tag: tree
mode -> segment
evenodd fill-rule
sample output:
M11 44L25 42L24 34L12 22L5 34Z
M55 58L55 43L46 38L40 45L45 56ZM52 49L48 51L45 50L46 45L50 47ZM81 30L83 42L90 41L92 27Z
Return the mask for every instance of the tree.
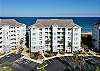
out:
M83 56L80 56L79 59L80 71L84 71L84 68L85 60Z
M4 67L0 67L0 71L15 71L9 66L2 66Z
M45 67L48 65L45 63L40 64L38 66L38 70L41 71L46 71Z
M96 67L96 71L100 71L100 68L98 67Z

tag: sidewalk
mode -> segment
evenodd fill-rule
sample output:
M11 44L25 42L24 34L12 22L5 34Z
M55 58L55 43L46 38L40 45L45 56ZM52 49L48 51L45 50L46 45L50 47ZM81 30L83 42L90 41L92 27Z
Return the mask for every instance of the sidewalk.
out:
M40 64L44 62L43 61L31 59L31 58L24 56L22 58L35 62Z
M0 58L1 58L12 53L16 52L16 50L14 50L10 52L0 56Z

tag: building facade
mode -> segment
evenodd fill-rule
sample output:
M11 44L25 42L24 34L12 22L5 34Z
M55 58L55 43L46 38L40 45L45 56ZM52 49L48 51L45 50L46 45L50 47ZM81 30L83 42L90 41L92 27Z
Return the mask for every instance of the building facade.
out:
M74 23L72 19L61 19L63 20L59 19L38 19L37 22L30 27L30 34L29 38L30 36L29 40L30 42L29 44L31 48L31 52L36 52L41 51L45 52L46 51L50 51L54 52L63 51L69 52L76 51L81 49L81 27L75 24Z
M100 22L98 23L93 26L92 35L92 40L94 41L92 41L94 45L95 48L100 51Z
M0 19L0 53L1 51L8 52L12 49L15 48L16 48L21 46L20 41L21 40L23 40L23 44L24 46L26 39L25 41L26 33L26 25L24 24L22 24L13 19Z

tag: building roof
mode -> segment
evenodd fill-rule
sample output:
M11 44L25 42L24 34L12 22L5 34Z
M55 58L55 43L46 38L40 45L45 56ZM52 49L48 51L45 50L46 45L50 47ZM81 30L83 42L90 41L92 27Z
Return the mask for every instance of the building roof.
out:
M76 26L80 27L78 25L74 24L73 20L71 19L38 19L36 23L31 26L34 27L51 27L53 25L54 26L63 27L67 26L70 27Z
M0 19L0 26L8 25L13 26L21 26L21 23L18 22L14 19Z

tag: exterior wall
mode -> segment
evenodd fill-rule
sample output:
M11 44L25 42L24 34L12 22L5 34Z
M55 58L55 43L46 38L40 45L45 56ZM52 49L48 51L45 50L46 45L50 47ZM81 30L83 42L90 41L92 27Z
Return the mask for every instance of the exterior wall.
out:
M13 26L7 25L1 26L2 28L0 31L1 32L2 32L0 35L1 39L0 37L1 44L0 42L0 47L2 47L2 49L1 50L5 52L9 52L12 48L16 48L20 47L20 39L23 38L24 40L23 41L23 45L25 45L25 43L26 39L25 41L26 35L26 25L23 24L23 26Z
M67 27L59 27L56 25L51 25L53 26L49 27L35 28L33 29L31 26L30 31L30 40L29 38L30 42L31 52L46 51L50 51L50 50L54 52L62 51L63 50L67 52L71 52L71 47L73 52L74 51L80 50L81 46L80 48L81 42L81 27L77 26L74 26L74 27L70 29L70 27L65 26ZM63 43L59 43L58 41L60 41L63 37L63 40L64 38ZM49 40L49 42L47 45L46 41ZM69 41L71 44L71 46L69 46ZM33 34L34 32L34 36Z
M57 42L57 26L52 26L52 50L53 52L57 52L58 51Z
M69 47L69 43L72 43L71 39L72 37L72 29L68 30L70 28L66 27L65 28L65 51L67 52L71 52L71 47Z
M73 28L73 32L72 43L73 51L81 50L80 49L81 41L81 28L79 28L76 26L74 27Z

